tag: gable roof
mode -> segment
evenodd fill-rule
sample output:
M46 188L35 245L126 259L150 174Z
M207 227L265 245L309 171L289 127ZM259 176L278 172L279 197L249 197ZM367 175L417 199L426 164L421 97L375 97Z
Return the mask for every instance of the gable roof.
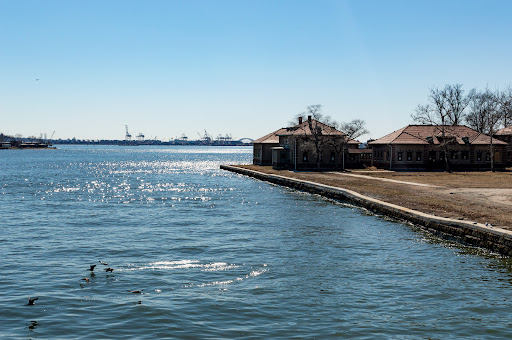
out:
M403 144L412 145L425 145L432 144L437 145L441 144L441 140L442 134L440 126L428 125L408 125L368 144L375 145L382 144L391 145ZM475 145L490 145L490 137L466 126L460 125L455 126L445 126L445 136L449 138L453 138L456 143L461 145L466 144L465 140L467 137L467 143ZM507 143L497 140L493 140L493 144L498 145L504 145Z
M279 144L279 136L308 136L312 135L310 127L307 120L303 122L292 127L283 128L279 129L260 138L253 141L252 144ZM316 120L312 119L312 127L315 128L316 127L321 129L322 135L327 136L346 136L346 134L340 131L333 127ZM360 144L358 140L351 139L347 144Z
M311 127L310 126L308 119L303 122L292 127L286 128L284 132L279 134L281 136L299 136L312 135L312 131L311 128L315 129L320 129L322 135L329 136L337 135L342 136L347 135L333 127L316 120L312 118L311 123Z
M494 134L496 135L512 135L512 125L509 126L499 130Z
M259 144L257 143L264 144L278 144L279 142L279 134L285 132L287 128L281 128L260 138L253 141L252 143L255 144Z
M279 134L279 136L311 136L312 134L311 128L315 129L316 128L321 130L321 135L326 136L337 136L342 137L347 135L343 132L331 126L314 119L312 119L311 121L311 127L308 120L306 120L303 122L292 127L286 128L284 132ZM347 144L360 144L360 142L354 139L350 139Z

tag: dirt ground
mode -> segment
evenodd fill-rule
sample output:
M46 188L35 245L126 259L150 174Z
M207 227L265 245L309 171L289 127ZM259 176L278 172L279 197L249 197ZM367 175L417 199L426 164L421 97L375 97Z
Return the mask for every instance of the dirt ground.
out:
M409 208L439 216L490 224L505 229L512 230L512 171L500 172L456 172L452 173L440 172L403 172L381 171L321 172L297 172L285 170L275 170L268 166L245 165L241 167L324 184L352 190L364 195Z

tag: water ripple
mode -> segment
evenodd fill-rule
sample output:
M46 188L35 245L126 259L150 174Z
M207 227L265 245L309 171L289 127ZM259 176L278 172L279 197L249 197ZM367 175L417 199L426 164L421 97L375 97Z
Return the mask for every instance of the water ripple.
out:
M512 260L477 249L464 247L440 240L422 231L344 204L262 182L219 170L219 164L251 163L252 148L120 147L66 146L50 153L31 150L3 152L0 167L0 215L3 221L0 236L0 301L0 332L3 338L67 339L72 338L256 338L286 339L293 338L508 338L512 336L510 311L512 302L507 293L512 288ZM39 297L34 306L26 306L29 297ZM100 261L108 262L113 271L108 273ZM96 263L95 271L87 270Z

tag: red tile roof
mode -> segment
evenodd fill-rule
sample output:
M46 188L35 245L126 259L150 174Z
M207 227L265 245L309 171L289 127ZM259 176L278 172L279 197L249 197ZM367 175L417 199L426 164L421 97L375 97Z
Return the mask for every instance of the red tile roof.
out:
M278 134L281 136L308 136L312 135L311 128L317 128L321 129L321 135L326 136L346 136L346 133L340 131L333 127L316 120L312 119L311 127L307 120L301 123L294 126L295 127L286 128L285 132ZM358 140L351 139L347 144L360 144Z
M287 128L282 128L266 135L252 142L255 143L266 143L279 144L279 136L298 136L311 135L311 130L307 120L300 124ZM345 136L346 134L342 132L331 126L325 124L313 119L312 127L315 128L316 127L321 129L322 135L329 136ZM355 140L351 140L347 143L352 144L358 144L361 143Z
M432 144L439 145L442 135L441 126L425 125L409 125L405 127L369 143L373 145L380 144L392 145L401 144L410 144L423 145ZM453 138L457 143L462 145L466 143L463 139L467 139L468 144L481 145L486 145L490 144L490 137L484 134L465 126L458 125L456 126L445 126L445 136L449 138ZM505 145L506 143L494 139L492 143L496 145L501 144ZM429 142L429 138L433 139Z
M282 128L278 130L277 130L262 137L252 142L253 144L255 143L274 144L278 144L279 142L279 134L280 134L286 131L286 128Z
M284 132L279 135L286 136L295 136L312 135L311 128L316 129L321 129L321 134L326 136L333 135L337 135L342 136L346 134L331 126L325 124L319 121L312 119L311 126L307 120L290 128L286 128Z

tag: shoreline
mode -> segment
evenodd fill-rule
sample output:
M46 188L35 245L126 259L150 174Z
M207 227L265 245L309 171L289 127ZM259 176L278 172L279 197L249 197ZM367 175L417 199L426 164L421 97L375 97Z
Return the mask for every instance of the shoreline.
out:
M0 150L54 150L58 148L53 146L51 147L0 147Z
M343 188L295 178L248 169L239 166L221 165L221 169L302 191L320 195L328 198L351 203L377 213L418 225L437 236L455 241L462 244L480 247L507 256L512 256L512 231L486 225L481 223L437 216L383 201L378 199L363 195L355 191Z

